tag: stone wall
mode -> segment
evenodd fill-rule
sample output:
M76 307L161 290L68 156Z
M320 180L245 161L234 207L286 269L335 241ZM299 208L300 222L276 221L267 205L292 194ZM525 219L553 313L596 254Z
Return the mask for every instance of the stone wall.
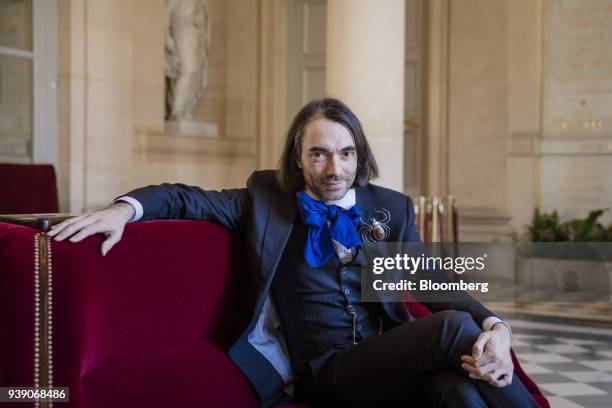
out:
M214 1L212 6L218 8L216 24L219 28L213 35L217 37L218 55L210 102L219 104L225 130L217 140L197 139L164 134L164 39L165 21L163 0L108 0L102 1L60 0L59 66L60 80L59 107L60 148L59 169L61 210L76 213L106 205L113 198L129 189L146 184L165 182L180 182L214 188L243 185L250 172L257 167L257 92L258 24L257 2L250 3L254 10L246 10L236 1ZM251 42L239 40L236 36L252 38ZM222 89L218 82L227 84Z

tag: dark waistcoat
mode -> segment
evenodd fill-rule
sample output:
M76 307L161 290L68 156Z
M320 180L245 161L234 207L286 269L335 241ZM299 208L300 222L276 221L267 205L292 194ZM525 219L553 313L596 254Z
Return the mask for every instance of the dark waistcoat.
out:
M365 261L362 251L358 252L352 262L343 265L337 256L333 256L327 263L317 268L308 267L303 254L309 228L297 217L282 256L271 288L274 301L282 323L293 370L297 381L308 381L317 376L323 367L336 352L378 334L394 325L386 316L379 303L361 303L361 266Z

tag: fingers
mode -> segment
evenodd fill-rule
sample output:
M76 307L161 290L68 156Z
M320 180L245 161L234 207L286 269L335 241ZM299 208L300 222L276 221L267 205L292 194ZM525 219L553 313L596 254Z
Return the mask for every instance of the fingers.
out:
M86 215L82 215L76 217L70 218L61 222L61 223L51 226L51 230L47 232L47 236L48 235L52 237L63 231L65 228L81 220L86 217Z
M481 379L496 387L504 387L512 383L513 365L507 366L502 359L495 359L487 364L479 366L477 364L485 359L475 360L472 356L464 355L460 358L463 361L462 368L468 371L468 377L475 379ZM486 356L486 351L484 356Z
M470 355L463 355L462 357L461 355L461 360L465 363L469 364L473 366L476 366L476 360Z
M479 335L479 336L473 346L472 351L472 355L476 361L477 360L482 356L482 355L486 344L490 338L491 334L490 333L492 332L484 332Z
M505 368L501 368L493 371L487 375L487 382L492 385L496 387L504 387L512 383L513 371Z
M116 243L120 240L121 234L122 233L114 233L103 242L101 246L101 252L102 256L105 256Z
M100 248L101 253L104 257L116 243L121 239L125 225L133 215L134 210L129 204L121 203L115 203L104 209L99 210L66 220L63 222L51 227L51 231L46 233L58 242L70 237L69 241L73 243L79 242L92 235L99 233L106 235L107 239L103 242Z
M481 355L479 359L475 359L473 356L465 355L461 357L461 360L476 367L480 367L490 363L498 361L501 365L501 360L496 355L488 346L485 346L485 351Z
M91 217L87 217L79 220L65 227L62 232L55 236L55 241L61 241L66 238L81 230L91 224L95 223L97 220Z
M79 242L85 238L91 235L102 232L106 232L107 228L105 227L103 223L97 220L95 220L90 224L81 229L78 233L74 234L69 240L74 243Z
M483 378L490 373L499 368L498 364L491 363L478 367L466 363L462 363L462 368L469 372L469 378Z

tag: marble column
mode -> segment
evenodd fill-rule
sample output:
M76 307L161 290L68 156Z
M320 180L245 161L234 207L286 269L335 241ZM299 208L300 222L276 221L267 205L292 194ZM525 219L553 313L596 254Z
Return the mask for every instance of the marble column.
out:
M518 40L510 37L510 3L503 0L465 0L460 2L449 2L449 15L448 118L448 192L457 198L459 209L459 240L469 242L507 241L514 238L515 233L510 225L512 214L508 211L506 191L506 153L509 124L510 85L508 81L509 75L509 48Z
M336 0L327 2L326 94L340 99L348 105L361 120L367 137L379 165L380 176L376 183L401 191L403 187L403 128L404 96L404 48L405 0L387 0L374 6L371 0Z

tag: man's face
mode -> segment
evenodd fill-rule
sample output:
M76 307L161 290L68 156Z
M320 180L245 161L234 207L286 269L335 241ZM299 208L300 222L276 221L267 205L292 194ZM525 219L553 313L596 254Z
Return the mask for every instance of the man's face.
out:
M317 118L308 123L304 131L301 155L298 166L303 172L306 188L315 198L326 203L341 199L351 187L356 176L357 162L355 145L352 135L342 124L323 118Z

